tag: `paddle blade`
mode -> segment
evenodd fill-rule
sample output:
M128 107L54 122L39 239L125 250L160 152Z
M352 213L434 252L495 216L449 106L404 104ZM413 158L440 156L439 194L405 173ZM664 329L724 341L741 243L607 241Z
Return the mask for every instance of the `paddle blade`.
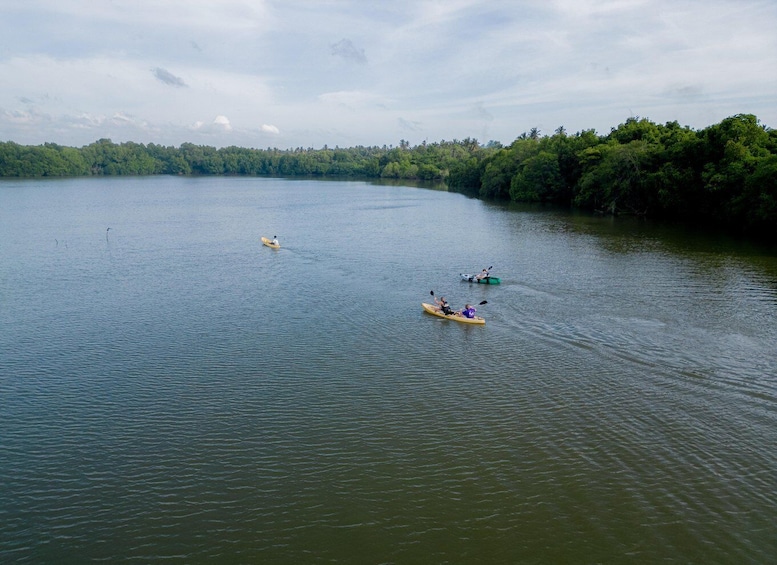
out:
M484 301L482 301L478 304L480 305L484 305L488 303L485 299Z

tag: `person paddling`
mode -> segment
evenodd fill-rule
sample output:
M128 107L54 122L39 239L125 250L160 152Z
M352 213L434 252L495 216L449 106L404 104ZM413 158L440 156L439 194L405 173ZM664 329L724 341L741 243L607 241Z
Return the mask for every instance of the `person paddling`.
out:
M272 242L272 244L278 246L279 244L279 242L277 238L277 235L274 235Z
M436 303L442 312L446 315L455 315L456 313L450 307L447 301L444 296L439 297L441 298L434 297Z
M460 311L460 316L461 315L467 318L475 318L476 316L476 309L469 304L465 304L465 308L464 309Z
M489 270L485 268L481 271L481 273L475 276L476 280L481 280L488 277L489 275Z

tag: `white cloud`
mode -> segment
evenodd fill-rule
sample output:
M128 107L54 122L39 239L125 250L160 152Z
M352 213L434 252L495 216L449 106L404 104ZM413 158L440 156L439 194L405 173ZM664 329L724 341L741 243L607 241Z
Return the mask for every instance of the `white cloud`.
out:
M37 117L33 113L29 112L16 110L12 111L5 110L2 112L3 116L3 121L14 124L31 124L37 122Z
M215 126L222 129L225 131L231 131L232 127L229 120L226 116L220 115L213 120L214 127Z
M273 125L263 124L261 127L261 131L267 133L275 134L276 135L280 133L279 128Z

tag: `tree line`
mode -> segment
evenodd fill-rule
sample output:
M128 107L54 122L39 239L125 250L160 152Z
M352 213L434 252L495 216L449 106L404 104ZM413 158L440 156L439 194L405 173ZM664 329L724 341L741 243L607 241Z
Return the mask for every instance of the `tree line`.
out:
M449 187L482 197L520 202L538 202L572 206L607 214L633 215L711 225L777 242L777 131L762 126L755 116L742 114L724 119L721 123L696 131L672 121L661 126L646 119L631 118L602 137L591 130L569 135L561 127L551 136L540 136L536 130L522 135L509 146L487 154L476 154L452 167L448 181Z
M419 145L413 148L403 139L397 147L314 148L300 148L281 150L276 148L258 149L235 147L218 148L184 143L179 148L152 144L145 145L132 142L114 143L109 139L101 139L81 148L64 147L53 143L46 143L40 146L24 146L11 142L0 143L0 177L54 177L104 175L237 175L312 176L444 180L453 163L468 156L478 145L476 140L453 141Z
M508 146L493 141L483 145L471 138L412 146L403 139L398 146L335 148L258 149L235 147L217 148L184 143L178 148L153 144L115 143L105 138L78 149L49 143L38 146L24 146L11 142L0 143L0 177L53 177L99 175L252 175L414 179L446 181L449 189L485 199L571 206L610 215L631 215L711 225L777 242L777 131L762 125L754 115L740 113L699 131L673 122L657 124L643 118L630 118L603 136L590 129L568 135L562 126L549 136L536 129L523 133Z

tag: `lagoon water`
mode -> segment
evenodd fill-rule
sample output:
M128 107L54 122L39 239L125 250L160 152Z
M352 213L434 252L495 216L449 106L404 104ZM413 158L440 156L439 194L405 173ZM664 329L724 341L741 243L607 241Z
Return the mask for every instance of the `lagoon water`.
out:
M491 204L444 191L356 182L239 178L150 177L0 182L0 561L4 563L169 562L192 563L768 563L777 556L777 256L728 239L640 222ZM420 309L432 289L456 306L488 300L477 312L488 319L482 328L430 317ZM501 286L471 285L458 275L492 265ZM259 245L260 236L279 236L278 252Z

